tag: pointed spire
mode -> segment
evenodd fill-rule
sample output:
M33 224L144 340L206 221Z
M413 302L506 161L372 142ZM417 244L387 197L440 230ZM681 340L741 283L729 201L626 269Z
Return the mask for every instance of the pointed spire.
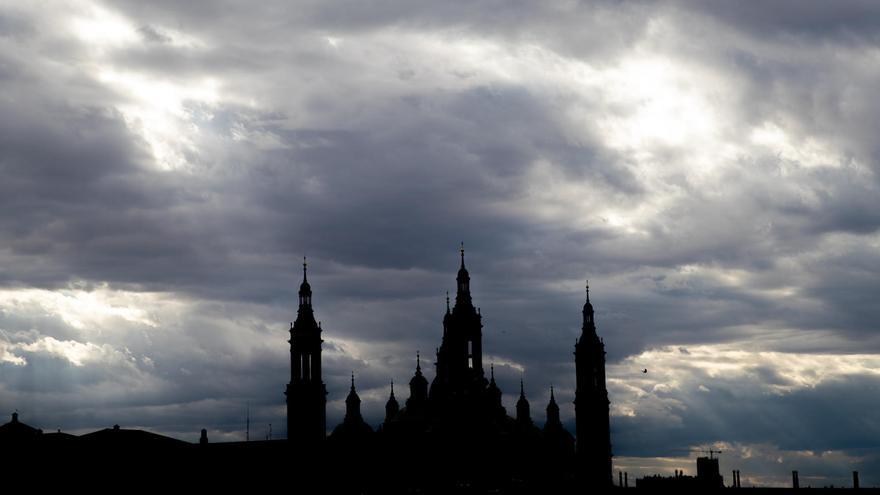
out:
M549 429L561 429L562 427L559 415L559 408L555 400L554 389L551 384L551 393L549 402L546 409L547 419L545 426L545 431Z
M461 269L463 269L465 268L464 259L464 245L463 240L460 245L461 265Z
M306 258L304 255L303 260L303 281L300 286L299 295L299 302L301 309L304 307L311 307L311 298L312 294L310 285L307 280L307 265Z
M361 401L355 389L354 374L352 370L351 379L351 388L346 400L346 412L344 422L349 423L355 421L360 421L361 417L360 405Z
M428 396L428 381L423 375L420 364L420 352L417 350L417 364L415 373L409 383L410 389L410 397L406 400L407 407L416 408L420 409L426 403Z
M595 333L594 318L594 310L592 305L590 301L589 292L589 281L587 280L585 289L586 293L585 302L583 308L583 324L582 328L584 332Z
M469 286L470 277L464 262L464 248L463 241L460 248L461 260L461 265L456 278L457 286L456 301L454 311L457 313L460 309L465 308L469 312L475 311L472 304Z
M516 418L519 423L531 424L530 411L530 405L524 394L524 381L521 373L520 388L520 395L516 404L517 418Z
M495 382L494 375L494 363L490 363L490 372L491 380L489 380L493 383Z
M397 415L399 411L399 404L396 399L394 393L394 383L392 379L391 384L391 390L390 395L385 407L386 412L385 421L386 424L393 420Z

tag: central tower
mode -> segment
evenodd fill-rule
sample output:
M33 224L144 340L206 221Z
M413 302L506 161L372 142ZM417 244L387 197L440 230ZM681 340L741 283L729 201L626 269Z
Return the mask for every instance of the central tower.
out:
M461 262L457 277L457 289L454 308L450 309L448 296L446 313L443 319L443 335L441 345L437 352L436 376L431 386L431 399L437 403L449 403L481 398L488 384L484 376L482 357L482 330L481 315L473 304L470 291L470 277L464 261L463 243L460 249Z
M296 320L290 327L291 379L286 389L288 438L299 443L319 442L326 437L326 388L322 381L321 360L321 326L315 319L312 306L312 291L307 279L307 265L304 257L303 268L303 281L299 290L299 307Z

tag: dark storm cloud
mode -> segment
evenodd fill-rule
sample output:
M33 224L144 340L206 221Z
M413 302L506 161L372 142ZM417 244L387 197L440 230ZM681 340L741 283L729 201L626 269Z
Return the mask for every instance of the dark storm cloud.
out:
M833 4L819 0L776 0L765 2L759 7L737 2L726 2L722 0L715 0L706 2L682 2L683 6L708 13L740 29L747 30L754 36L797 37L809 40L828 38L836 38L844 41L851 39L872 42L876 41L877 28L880 24L880 8L876 3L869 0L854 0L839 2Z
M130 25L117 41L108 25L77 39L67 21L97 15L82 5L60 15L21 8L0 12L0 71L5 97L0 100L0 283L9 296L0 307L0 401L8 405L28 403L36 423L85 430L120 422L186 436L204 426L223 439L240 436L243 404L253 403L255 422L280 424L286 373L286 323L293 317L302 254L308 255L318 317L324 321L330 424L339 420L350 371L355 369L367 419L379 421L391 378L402 385L412 376L415 350L421 350L429 378L432 351L439 343L445 291L454 288L458 241L465 241L476 301L486 322L484 338L510 413L522 370L537 419L542 420L551 382L565 405L573 398L571 347L579 332L584 278L591 278L597 318L613 364L662 346L743 344L757 351L828 354L877 352L877 234L877 107L872 96L878 76L870 67L877 16L869 3L772 2L760 8L728 2L599 2L589 5L562 3L354 3L246 4L232 2L125 2L104 7ZM847 399L874 381L860 375L782 393L768 401L742 392L746 377L725 385L658 393L655 399L688 405L675 427L647 401L631 416L614 416L615 443L624 455L659 455L707 441L769 442L779 449L860 449L880 435L860 420L871 402ZM714 134L702 134L704 121L682 143L653 141L635 122L661 90L714 111ZM805 414L787 430L773 427L802 409L820 411L830 403L853 418L810 438L822 415ZM62 292L75 302L95 293L108 317L77 321L76 303L51 299ZM781 386L788 379L769 363L747 378ZM686 115L663 109L664 123L651 133L687 128ZM660 59L662 70L621 74ZM38 392L51 390L70 403L48 401ZM10 302L16 293L37 288L25 301ZM611 404L632 405L621 391ZM135 317L117 308L143 308Z

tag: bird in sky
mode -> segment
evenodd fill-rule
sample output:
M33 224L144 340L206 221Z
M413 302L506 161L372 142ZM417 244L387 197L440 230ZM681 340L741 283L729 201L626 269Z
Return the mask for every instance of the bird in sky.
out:
M647 374L648 370L647 369L643 369L642 372L643 374Z

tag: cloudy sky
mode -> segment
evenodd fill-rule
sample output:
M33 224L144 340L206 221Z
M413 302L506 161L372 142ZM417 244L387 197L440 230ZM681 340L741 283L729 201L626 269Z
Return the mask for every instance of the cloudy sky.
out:
M512 413L520 372L540 424L550 384L555 384L565 422L573 424L573 343L579 332L584 280L589 279L600 334L606 342L615 468L637 474L693 470L698 449L721 448L723 475L740 468L743 484L786 484L792 468L800 470L802 485L848 484L851 470L861 470L864 485L880 485L880 315L879 100L880 74L880 4L870 1L777 0L768 2L688 1L421 2L392 0L323 2L121 1L1 2L0 16L0 409L44 429L85 432L119 423L194 441L204 427L213 441L242 439L249 403L253 437L284 436L284 387L289 375L287 328L294 316L303 255L308 255L317 316L323 323L329 425L340 421L349 373L354 370L368 421L379 424L390 379L403 383L413 374L416 349L429 358L439 344L446 291L454 288L459 242L465 242L475 301L484 314L484 347Z

